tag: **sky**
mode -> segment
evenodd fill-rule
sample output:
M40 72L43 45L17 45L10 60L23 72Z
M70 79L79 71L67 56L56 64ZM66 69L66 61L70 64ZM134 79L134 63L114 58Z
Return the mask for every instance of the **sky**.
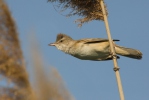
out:
M54 9L54 4L48 3L47 0L6 0L11 12L13 17L16 22L22 48L28 69L31 67L29 61L30 56L28 52L29 45L28 40L28 36L34 32L38 40L41 52L43 55L44 60L48 66L52 66L56 68L59 72L63 79L67 88L76 100L119 100L119 94L115 74L113 70L113 61L87 61L78 59L73 57L58 50L54 47L49 47L48 44L54 42L55 42L57 33L64 33L70 36L74 39L89 38L107 38L104 22L100 21L94 21L84 24L80 29L74 21L80 17L74 16L68 18ZM140 50L143 54L143 59L139 60L122 57L118 60L118 64L120 68L121 81L123 86L124 94L126 100L149 100L149 58L147 58L149 54L149 17L149 1L147 0L140 1L132 0L114 0L116 1L109 0L105 0L108 10L109 14L108 18L112 37L113 39L117 39L121 40L116 44L123 46Z

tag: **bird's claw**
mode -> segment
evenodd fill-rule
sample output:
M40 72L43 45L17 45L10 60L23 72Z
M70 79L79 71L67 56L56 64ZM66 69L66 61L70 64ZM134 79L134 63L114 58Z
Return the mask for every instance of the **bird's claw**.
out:
M112 58L116 59L118 56L112 52L110 54Z

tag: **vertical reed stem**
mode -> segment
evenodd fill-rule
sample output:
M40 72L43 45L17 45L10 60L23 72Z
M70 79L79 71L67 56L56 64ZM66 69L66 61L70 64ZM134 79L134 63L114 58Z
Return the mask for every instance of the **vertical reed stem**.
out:
M117 62L117 59L114 46L113 45L113 40L110 33L110 30L108 22L107 15L105 9L104 3L103 0L100 0L100 4L102 8L103 15L105 24L108 37L111 51L111 53L113 56L114 69L116 76L118 87L120 96L120 100L124 100L124 95L122 85L120 76L119 69Z

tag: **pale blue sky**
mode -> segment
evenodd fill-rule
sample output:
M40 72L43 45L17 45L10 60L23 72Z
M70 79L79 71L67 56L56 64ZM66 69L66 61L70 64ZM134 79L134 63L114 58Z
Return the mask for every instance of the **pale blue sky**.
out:
M33 31L36 33L41 49L41 51L47 64L56 67L59 72L64 80L67 87L76 100L119 100L119 95L116 81L115 74L113 70L113 61L85 61L77 59L60 51L53 47L49 47L48 44L55 41L56 35L60 32L67 34L75 39L99 37L100 38L107 38L104 23L101 21L95 21L88 23L84 24L81 28L78 28L74 21L79 16L74 16L70 18L66 18L55 11L51 3L49 3L45 0L7 0L7 2L14 18L15 19L20 37L21 44L28 67L31 67L29 63L28 48L28 43L27 35ZM106 0L106 2L109 14L109 22L112 35L113 39L120 39L121 41L116 43L120 44L119 45L133 48L138 49L143 52L143 60L136 60L128 58L122 57L118 60L118 64L121 68L120 71L125 97L126 100L149 100L149 58L147 58L149 55L149 5L148 7L149 1L147 0L122 0Z

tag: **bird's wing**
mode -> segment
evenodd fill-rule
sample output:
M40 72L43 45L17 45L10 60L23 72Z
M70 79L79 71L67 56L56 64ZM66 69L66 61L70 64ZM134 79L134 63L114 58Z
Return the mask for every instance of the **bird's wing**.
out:
M108 39L98 38L86 38L84 39L78 40L84 42L85 44L94 43L105 42L110 41ZM119 40L115 39L112 41L121 41Z

